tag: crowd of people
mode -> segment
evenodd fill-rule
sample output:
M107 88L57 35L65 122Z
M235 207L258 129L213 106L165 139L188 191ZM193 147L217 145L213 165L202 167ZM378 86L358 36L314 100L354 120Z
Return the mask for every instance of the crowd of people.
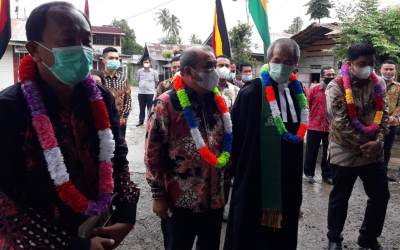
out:
M321 173L323 182L332 186L327 214L329 250L342 250L343 230L347 216L348 202L357 178L361 178L368 200L357 243L361 248L378 250L383 248L378 241L383 229L389 197L388 172L390 153L400 121L400 84L395 81L397 73L395 61L385 60L380 66L380 77L376 72L376 51L371 45L364 43L353 44L347 51L347 59L338 73L334 67L322 67L321 82L307 89L298 79L297 67L300 60L300 47L293 39L284 38L273 41L266 54L267 64L261 67L259 77L255 77L255 65L237 64L225 55L216 56L208 46L192 46L171 59L171 78L160 81L158 72L152 68L150 58L143 58L143 67L136 72L135 79L138 83L139 119L137 127L146 124L145 151L146 180L151 189L154 213L160 220L165 250L191 250L195 243L198 250L220 250L224 207L229 202L226 234L223 240L224 250L262 249L288 250L297 248L298 225L301 214L303 174L309 186L315 184L316 164L322 142ZM118 51L111 47L104 49L102 57L103 71L92 71L91 26L84 14L68 2L53 2L41 5L32 11L26 25L28 55L21 62L19 69L20 82L0 92L0 115L8 121L0 124L0 158L3 162L0 171L0 249L115 249L134 227L140 190L131 179L126 156L128 151L125 135L128 118L132 108L131 87L121 67ZM303 144L306 148L303 162Z

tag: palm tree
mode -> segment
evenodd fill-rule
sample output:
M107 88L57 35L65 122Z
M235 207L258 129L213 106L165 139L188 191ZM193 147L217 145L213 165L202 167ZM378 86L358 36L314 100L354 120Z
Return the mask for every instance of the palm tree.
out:
M170 24L170 13L168 9L164 8L165 9L160 9L156 14L157 18L156 16L157 24L162 26L162 30L164 32L168 31Z
M163 33L164 32L166 32L166 36L163 40L168 42L169 43L178 43L173 41L180 41L179 34L181 27L182 29L179 18L173 14L171 14L169 10L165 8L164 9L160 9L156 14L156 18L158 26L159 25L161 25Z
M179 32L181 28L182 28L180 24L180 20L176 16L172 14L170 18L170 24L168 32L170 36L179 36Z

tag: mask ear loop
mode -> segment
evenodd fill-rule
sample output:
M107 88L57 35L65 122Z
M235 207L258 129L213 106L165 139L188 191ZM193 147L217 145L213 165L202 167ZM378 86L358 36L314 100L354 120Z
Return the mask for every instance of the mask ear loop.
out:
M52 53L53 57L54 57L53 51L42 44L40 42L34 41L36 44L43 48L51 53ZM40 63L44 66L50 71L51 71L50 68L51 67L47 65L47 63L46 65L42 59Z

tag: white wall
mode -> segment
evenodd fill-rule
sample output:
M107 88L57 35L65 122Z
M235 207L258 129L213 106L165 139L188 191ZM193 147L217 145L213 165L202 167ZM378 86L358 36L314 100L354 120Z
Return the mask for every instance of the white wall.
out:
M6 51L2 58L0 60L0 90L1 90L13 84L14 84L13 60L13 55L12 46L8 46Z

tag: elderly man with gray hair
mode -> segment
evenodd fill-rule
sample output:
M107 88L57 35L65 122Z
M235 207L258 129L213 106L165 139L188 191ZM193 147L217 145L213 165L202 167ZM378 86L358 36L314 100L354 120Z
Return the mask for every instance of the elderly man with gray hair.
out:
M302 185L303 139L308 118L308 106L301 84L292 73L295 69L300 57L300 50L298 44L293 40L285 38L274 41L267 52L268 64L263 66L260 78L255 79L240 91L232 111L233 133L233 139L232 164L230 169L234 176L234 183L224 250L260 249L283 249L287 250L296 249L297 243L298 223L302 198Z

